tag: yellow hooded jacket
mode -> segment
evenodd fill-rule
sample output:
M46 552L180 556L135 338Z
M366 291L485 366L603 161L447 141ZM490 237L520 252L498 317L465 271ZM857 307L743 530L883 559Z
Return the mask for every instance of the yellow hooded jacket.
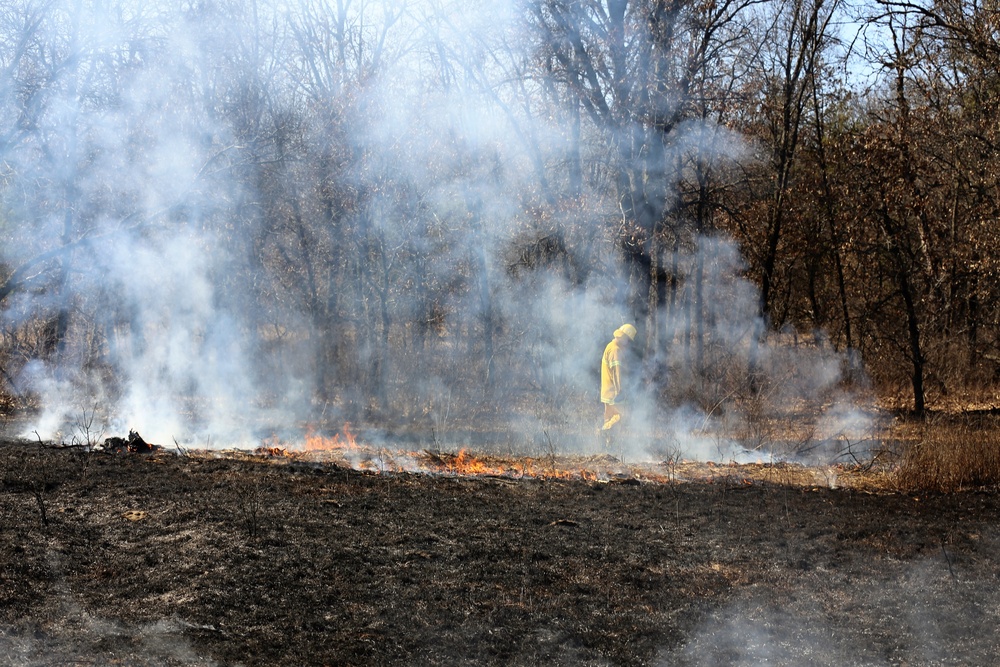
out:
M602 358L601 371L601 399L602 403L614 405L614 404L624 402L624 397L619 398L622 390L623 363L625 359L625 349L620 345L621 336L628 335L631 340L631 333L623 328L615 332L615 337L606 347Z

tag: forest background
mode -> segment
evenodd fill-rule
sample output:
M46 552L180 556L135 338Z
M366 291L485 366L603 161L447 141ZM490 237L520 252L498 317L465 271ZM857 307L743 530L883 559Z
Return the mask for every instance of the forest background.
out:
M597 370L603 345L625 320L637 324L641 395L636 408L648 424L684 423L688 435L716 420L741 423L742 441L761 437L762 413L839 415L836 430L868 411L866 400L921 417L933 409L993 408L1000 365L998 345L1000 18L993 0L870 1L824 0L512 0L508 2L317 0L10 0L0 9L0 387L10 407L32 409L38 437L68 438L139 428L150 441L220 442L267 437L308 423L364 423L398 434L410 429L432 433L492 423L551 445L556 433L587 433L598 421Z

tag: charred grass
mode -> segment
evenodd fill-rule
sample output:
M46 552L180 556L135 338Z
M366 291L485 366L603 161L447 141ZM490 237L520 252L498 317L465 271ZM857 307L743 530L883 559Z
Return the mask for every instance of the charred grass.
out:
M782 468L730 469L695 482L656 484L626 478L607 482L364 472L309 461L101 453L7 441L0 446L0 654L15 665L452 665L989 664L1000 647L994 628L1000 620L998 498L994 492L922 494L784 483Z

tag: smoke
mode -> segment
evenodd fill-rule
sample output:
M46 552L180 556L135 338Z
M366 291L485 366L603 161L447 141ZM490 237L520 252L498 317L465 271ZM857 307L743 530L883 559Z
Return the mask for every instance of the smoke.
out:
M175 665L201 666L206 667L217 664L213 660L199 656L183 635L186 630L194 626L178 619L165 620L141 626L129 627L71 609L71 615L50 626L44 631L37 629L29 634L21 630L0 628L0 653L9 667L31 667L56 664L108 664L124 659L128 664L149 667Z
M201 82L213 56L201 39L229 37L213 28L210 15L199 20L159 5L142 11L128 3L54 3L43 10L28 3L12 8L5 29L23 34L30 55L54 59L52 72L18 72L11 86L46 85L32 111L34 125L8 153L6 204L9 218L23 221L5 229L4 261L13 267L28 265L48 246L62 246L56 283L37 287L28 280L2 314L8 330L53 312L69 323L64 331L42 330L60 349L45 362L33 360L22 369L17 388L38 397L41 412L29 430L49 439L79 438L79 420L98 420L88 435L138 429L157 442L209 440L220 433L237 442L250 438L246 415L262 397L251 360L254 313L245 308L253 291L229 283L244 235L231 228L234 202L247 202L243 184L232 174L240 140L200 102L190 84Z
M678 458L736 462L793 461L811 464L854 462L869 457L878 420L853 390L845 388L844 373L849 367L847 356L833 348L819 332L802 335L792 330L761 336L766 327L758 313L759 291L745 276L745 265L736 244L723 237L700 237L692 251L678 253L674 259L683 288L661 314L663 353L645 371L656 374L633 407L632 431L623 453L635 460L659 460Z
M706 614L683 647L661 653L656 664L690 667L706 665L812 665L979 664L994 650L989 629L995 621L995 613L982 611L995 609L996 592L988 583L964 578L942 557L914 561L882 562L875 575L821 567L772 584L747 587L735 600Z
M102 283L89 288L114 293L124 307L119 312L99 314L98 321L108 339L106 363L116 376L111 382L100 382L86 367L29 365L22 378L25 385L42 397L42 410L35 428L46 438L58 433L61 426L79 418L81 411L114 405L114 413L103 415L107 429L122 432L139 425L150 436L164 441L190 434L232 433L236 438L248 436L245 420L239 418L240 410L254 399L254 388L238 315L220 306L217 288L210 273L214 260L205 239L196 234L180 232L165 239L136 239L126 234L95 246L90 269L103 277ZM121 321L103 319L114 314Z
M467 431L483 416L523 447L595 452L600 352L618 325L633 320L636 282L614 238L626 220L614 187L615 160L600 146L621 146L643 129L629 119L611 128L573 119L523 71L533 58L517 3L460 3L444 8L427 3L365 3L339 18L324 2L306 1L240 8L217 4L54 3L44 11L25 1L6 16L3 30L31 45L3 85L18 93L3 114L4 128L22 128L4 149L2 259L8 269L29 268L0 311L7 346L35 347L17 368L17 391L37 398L40 409L28 432L63 440L136 429L150 442L245 446L277 432L293 437L303 423L365 419L387 439L408 427L437 442L444 431ZM676 275L674 291L653 320L635 322L651 353L634 367L645 388L631 404L633 428L617 452L630 459L735 457L767 448L782 456L802 454L765 427L777 406L836 406L804 440L814 454L835 455L842 433L865 428L850 396L834 396L844 362L827 344L796 344L791 335L762 338L756 289L745 277L739 248L721 236L699 236L678 217L678 244L657 258ZM674 130L659 162L724 169L752 155L738 134L705 121L684 121ZM679 196L665 171L651 174L652 199L668 209ZM677 103L667 94L653 105L663 113ZM753 366L758 382L748 389L742 379ZM35 266L31 263L51 249L62 251Z

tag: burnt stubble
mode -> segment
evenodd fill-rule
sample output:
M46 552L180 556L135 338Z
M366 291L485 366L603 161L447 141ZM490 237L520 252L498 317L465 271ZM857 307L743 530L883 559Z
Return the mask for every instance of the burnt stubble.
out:
M92 452L12 441L0 444L0 652L7 664L250 665L698 665L989 664L998 652L998 500L993 492L926 495L796 486L746 480L661 484L360 472L329 464L264 458Z

